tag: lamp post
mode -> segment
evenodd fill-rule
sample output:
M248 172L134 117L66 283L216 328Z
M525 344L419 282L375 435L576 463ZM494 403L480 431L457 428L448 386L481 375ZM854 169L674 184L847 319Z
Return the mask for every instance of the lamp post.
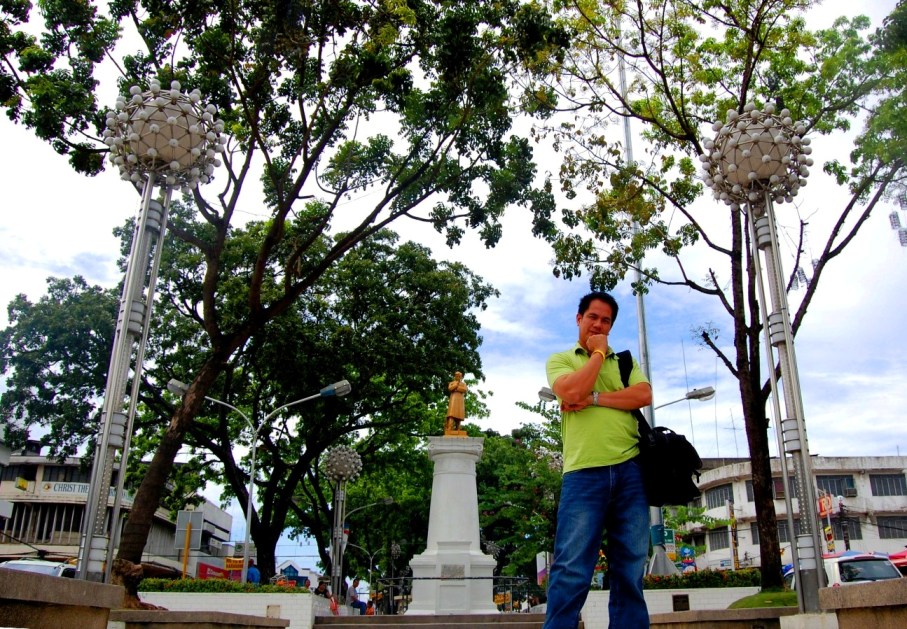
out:
M372 553L360 546L348 542L347 546L358 549L367 555L369 559L369 574L368 578L369 588L369 598L373 600L372 592L373 584L372 577L374 562L374 558L386 549L380 548L376 551Z
M774 103L768 103L760 110L752 103L747 103L741 112L730 110L725 123L715 122L713 128L717 136L702 143L707 152L701 155L705 183L713 189L715 199L746 215L751 246L751 257L757 281L766 349L766 367L770 377L783 479L787 485L788 454L795 468L801 531L792 547L799 609L803 612L819 612L818 589L824 585L825 577L819 565L820 542L817 523L816 494L808 448L800 387L774 215L774 203L791 203L805 183L812 165L810 139L805 137L806 126L793 120L789 111L784 109L776 113ZM791 491L785 491L789 527L794 531ZM770 299L766 299L759 254L764 255ZM775 374L775 349L783 387L779 390ZM782 419L779 394L783 392L785 410Z
M327 451L325 458L325 474L335 484L334 491L332 547L331 593L339 599L342 576L343 532L346 482L356 478L363 466L359 455L353 448L343 445L339 445Z
M390 553L391 557L390 566L391 578L389 590L389 599L386 607L390 614L394 615L396 610L395 603L395 561L400 557L402 550L401 546L396 541L392 541L390 547Z
M91 478L81 530L78 563L78 578L99 581L109 580L112 564L112 553L118 542L120 511L128 456L158 273L167 223L167 216L172 190L177 187L187 191L211 180L226 141L223 122L214 118L217 109L212 105L202 106L200 92L183 93L179 82L173 81L167 90L154 78L145 92L137 85L130 87L130 97L118 96L115 109L107 113L104 141L110 150L109 160L119 168L121 178L142 189L142 197L127 263L108 370ZM107 527L107 508L117 451L119 455L120 472L115 490L109 534ZM154 198L156 185L161 189L160 200ZM127 385L132 383L127 406Z
M682 398L674 400L670 402L664 403L654 407L654 410L673 404L687 400L695 400L704 401L712 399L715 395L715 390L712 386L707 386L702 388L693 389L687 392Z
M246 422L253 434L251 442L251 466L247 494L246 515L241 582L246 584L248 568L251 519L256 468L256 456L258 439L263 428L270 425L269 420L285 409L321 397L341 397L347 395L351 390L351 386L347 380L342 380L325 387L315 394L285 404L275 409L265 417L257 429L245 413L233 405L206 395L205 399L228 408L239 414ZM167 388L173 393L182 396L188 391L188 385L174 379L169 381Z

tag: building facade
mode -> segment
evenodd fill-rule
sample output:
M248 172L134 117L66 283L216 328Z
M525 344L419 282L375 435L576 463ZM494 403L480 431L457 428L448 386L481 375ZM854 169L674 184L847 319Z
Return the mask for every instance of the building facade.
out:
M812 457L818 497L824 497L823 509L830 511L817 524L823 543L822 553L852 550L890 553L905 550L907 538L907 456L883 457ZM730 523L710 529L701 526L693 528L693 545L706 546L706 552L696 558L698 568L720 569L759 566L759 536L754 505L750 462L744 459L708 461L699 483L702 494L699 502L707 515ZM783 481L780 459L772 459L774 498L783 563L790 562L791 533L788 524L785 490L792 491L795 536L800 530L799 509L792 469L788 470L790 477L787 487Z
M91 474L89 470L82 468L78 458L69 458L62 462L42 456L37 445L32 442L24 452L10 455L7 465L0 467L0 503L8 506L0 514L0 561L42 554L49 559L64 561L73 560L77 557ZM223 566L223 558L233 550L228 544L233 517L210 503L205 503L195 509L202 512L200 536L196 535L189 552L185 558L185 534L178 539L176 523L165 509L157 509L142 560L151 574L181 574L185 563L189 576L195 576L199 562ZM122 513L128 514L133 498L127 494L122 499ZM108 527L113 505L113 490L111 490L107 511ZM115 485L117 472L115 468L113 480Z

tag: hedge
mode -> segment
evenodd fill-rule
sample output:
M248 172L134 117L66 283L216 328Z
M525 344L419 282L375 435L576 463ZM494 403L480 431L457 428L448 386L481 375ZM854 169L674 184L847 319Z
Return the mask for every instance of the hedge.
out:
M166 592L189 593L278 593L293 594L310 593L309 588L266 584L259 585L248 583L244 584L239 582L226 579L172 579L149 578L141 581L138 588L139 592Z
M744 587L752 586L759 587L761 583L761 574L759 569L752 568L737 570L704 570L675 575L660 576L656 575L645 575L644 580L644 589L682 589L705 588Z

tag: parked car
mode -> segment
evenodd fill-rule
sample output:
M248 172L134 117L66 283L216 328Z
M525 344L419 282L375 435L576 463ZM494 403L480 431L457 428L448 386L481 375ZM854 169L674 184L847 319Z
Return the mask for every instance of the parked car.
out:
M55 562L36 559L21 559L17 560L12 560L0 563L0 568L29 572L38 573L47 575L71 578L75 578L76 569L74 565L62 562Z
M848 585L858 583L900 578L903 576L887 556L864 553L853 555L844 555L824 559L825 568L828 579L828 586L833 587L841 585Z
M827 555L822 558L828 587L836 587L889 579L902 578L900 571L886 555L848 551L837 555ZM783 577L786 584L792 589L796 589L794 572L792 566L784 571Z
M902 574L902 575L907 576L907 550L896 553L889 554L889 558Z

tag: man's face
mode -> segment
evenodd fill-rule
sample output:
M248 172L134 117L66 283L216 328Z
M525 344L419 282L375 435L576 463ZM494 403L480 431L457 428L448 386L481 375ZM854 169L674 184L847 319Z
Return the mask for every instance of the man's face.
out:
M576 318L579 329L579 341L582 346L587 348L587 341L590 335L604 334L608 334L611 329L613 320L611 307L603 301L595 299L591 302L587 310L583 315L577 314Z

